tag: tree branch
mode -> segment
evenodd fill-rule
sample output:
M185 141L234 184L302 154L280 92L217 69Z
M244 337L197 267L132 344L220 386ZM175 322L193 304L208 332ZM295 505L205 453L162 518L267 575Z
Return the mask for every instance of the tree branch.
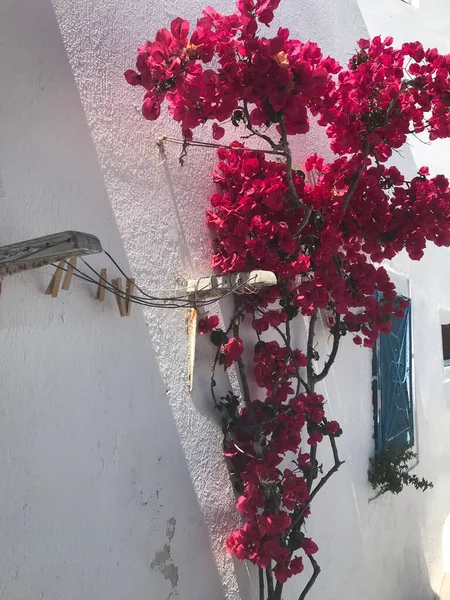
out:
M313 573L307 584L300 595L298 600L304 600L307 595L314 584L321 571L320 567L312 555L307 555L310 561L313 568Z
M187 146L207 148L214 148L229 149L235 151L249 151L274 155L285 156L284 151L280 150L272 150L257 148L240 147L217 143L192 140L191 141L165 136L160 137L156 143L163 153L164 151L164 142L169 142L175 144L181 145L184 147L179 158L183 159L186 154L186 150Z
M340 460L334 436L329 434L328 436L332 450L334 461L334 465L329 470L321 479L311 493L308 502L308 506L314 498L324 486L331 477L340 467L345 462ZM325 425L328 421L324 418Z
M360 165L355 173L352 178L353 180L351 185L344 198L343 208L343 212L345 212L351 199L353 196L365 166L365 162L372 149L370 143L365 139L362 150L364 157ZM391 101L386 111L386 114L383 123L379 129L383 128L388 124L390 116L393 110L398 99L398 96L395 96Z
M312 391L310 387L308 385L303 379L304 378L300 378L300 381L304 388L306 393L308 394L312 393Z
M256 422L255 417L253 405L252 406L250 391L247 377L244 363L242 357L238 357L237 364L240 377L243 395L243 399L244 403L247 408L252 419L254 423ZM233 318L232 323L232 328L234 337L239 337L239 321L241 312L240 311L239 300L237 296L235 296L235 305L236 313L238 316Z
M295 359L295 356L290 344L290 340L291 338L289 320L286 323L286 334L282 333L284 332L277 326L273 325L271 326L278 332L286 346L293 362L296 371L297 385L296 396L298 396L300 389L300 384L304 385L306 390L307 386L306 384L300 375L299 367Z
M304 204L298 197L292 175L292 154L288 142L286 128L283 116L281 115L279 119L279 122L281 134L281 146L286 159L286 176L289 188L290 196L292 202L295 208L302 209L305 213L302 221L296 232L297 234L305 227L308 222L312 212L312 208Z
M215 379L215 372L220 355L220 349L221 351L220 345L217 349L213 363L212 368L210 382L210 387L211 395L213 399L214 405L217 409L218 405L217 398L215 394L214 388L216 384ZM239 309L233 317L230 324L225 332L226 335L232 330L234 321L237 319L239 319L243 312L243 309Z
M313 482L317 476L316 470L318 465L317 456L317 445L312 445L310 451L310 461L311 467L307 475L306 479L308 491L310 494ZM300 518L304 512L304 508L310 504L309 500L300 513Z
M268 591L267 600L273 600L274 593L274 589L273 576L271 564L272 561L270 561L269 564L266 569L266 573L267 587Z
M314 381L315 383L319 382L325 378L328 374L330 369L334 362L338 351L341 337L339 325L340 325L340 314L335 312L335 329L333 335L333 344L331 352L328 359L325 363L323 370L318 374L314 376Z
M334 466L325 474L311 493L311 490L313 479L312 475L313 471L313 453L315 461L316 452L312 452L317 450L317 446L313 446L310 453L311 469L311 473L308 475L307 480L308 489L310 493L308 500L295 515L292 520L291 531L299 524L306 510L310 505L315 497L331 477L340 467L345 462L340 460L334 436L328 434L328 436L332 450L334 461ZM327 421L324 417L324 422L327 423Z
M278 581L277 582L275 588L275 592L273 597L274 599L275 600L281 600L281 596L283 588L283 584Z
M210 387L211 395L213 399L214 405L217 409L218 405L217 398L215 394L214 388L216 384L215 379L215 372L217 364L219 359L220 353L220 347L218 347L216 353L213 363L211 372L210 383Z
M299 396L300 390L300 386L303 380L300 375L299 367L296 360L294 353L291 346L291 334L290 321L288 317L285 325L286 335L286 340L285 342L290 354L294 367L296 371L297 383L295 397Z
M307 380L309 388L313 391L314 385L314 379L315 375L313 365L313 361L315 353L314 349L315 327L317 319L318 310L316 308L310 318L308 333L307 344Z
M257 130L254 129L250 121L250 115L248 109L248 104L246 100L244 100L244 106L242 107L245 117L245 124L247 129L254 135L261 138L269 144L273 150L278 152L279 154L282 149L279 144L277 144L267 135L263 134Z
M363 158L360 165L355 173L352 177L352 183L344 197L343 208L343 212L345 213L349 203L355 192L361 176L363 171L365 167L365 163L368 156L370 149L370 144L366 139L363 146Z
M258 568L259 586L259 600L265 600L264 587L264 570L260 567Z

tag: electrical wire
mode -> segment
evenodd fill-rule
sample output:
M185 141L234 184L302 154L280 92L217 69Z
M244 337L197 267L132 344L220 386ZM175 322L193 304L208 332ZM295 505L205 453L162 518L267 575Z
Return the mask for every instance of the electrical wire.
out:
M158 145L162 146L165 141L176 144L186 146L198 147L207 148L218 148L229 149L235 151L244 151L255 152L274 155L285 156L284 150L274 150L259 148L251 148L236 146L227 145L218 143L203 142L199 140L194 140L188 141L170 137L166 136L162 136L158 141Z
M125 290L122 291L102 278L100 274L91 267L92 271L97 275L99 279L94 279L76 267L70 267L74 271L73 275L79 279L95 285L95 286L104 288L119 298L130 301L136 304L150 307L167 308L179 308L192 306L192 303L186 302L182 305L178 303L165 303L145 300L145 299L135 295L127 295ZM69 269L61 266L60 268L65 271ZM59 264L54 264L52 265L58 268ZM89 266L90 266L86 261L82 261ZM101 280L106 282L102 284Z
M190 307L192 304L192 294L181 295L174 297L156 297L147 293L135 283L134 284L136 289L141 292L142 295L153 301L173 301L175 300L180 301L184 300L189 303ZM221 299L233 293L238 293L243 288L249 286L249 280L238 284L228 291L221 295ZM119 271L125 278L128 282L130 280L126 274L112 256L108 252L104 250L104 252ZM202 305L202 306L217 302L217 297L212 299L196 300L196 304ZM205 284L203 288L197 288L195 292L209 291L209 284ZM83 259L81 259L97 276L99 274ZM219 286L212 288L211 291L218 288ZM205 277L206 280L211 278Z
M147 293L134 282L135 287L141 292L141 294L152 301L158 302L171 302L175 301L182 304L181 307L187 307L192 306L193 302L192 295L187 294L173 297L157 297ZM232 289L221 295L221 299L238 291L244 287L248 286L249 282L245 281L236 285ZM113 263L126 280L130 282L130 279L111 255L107 251L103 251ZM206 306L217 302L219 298L210 298L212 299L195 300L195 304L201 306ZM100 275L83 259L81 259L98 277ZM209 286L207 285L203 288L199 288L195 291L198 292L209 290ZM211 291L218 288L219 286L216 288L212 288Z
M86 282L105 289L113 294L117 297L138 305L156 308L189 308L202 306L203 307L208 306L217 302L221 299L235 293L243 293L243 288L247 288L251 282L248 280L240 283L234 286L228 291L217 297L202 300L195 298L195 294L187 294L169 297L160 297L149 294L129 278L114 258L106 251L104 252L110 260L129 283L133 283L135 288L140 292L142 296L133 294L129 294L110 283L82 257L78 258L95 274L96 280L64 259L67 269L53 262L53 267L60 268L65 271L72 270L75 277ZM195 292L208 291L212 292L220 286L209 288L209 284L202 288L198 288Z

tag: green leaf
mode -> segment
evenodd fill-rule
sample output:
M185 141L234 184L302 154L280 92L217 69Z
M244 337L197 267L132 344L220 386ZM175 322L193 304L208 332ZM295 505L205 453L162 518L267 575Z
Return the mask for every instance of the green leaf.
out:
M228 342L228 338L224 331L217 329L211 333L210 338L211 342L216 346L219 347L223 344L227 342Z

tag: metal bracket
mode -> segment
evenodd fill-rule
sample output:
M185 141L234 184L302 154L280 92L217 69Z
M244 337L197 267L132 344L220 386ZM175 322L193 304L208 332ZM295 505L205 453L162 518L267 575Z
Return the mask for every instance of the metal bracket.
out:
M188 369L188 379L189 391L193 392L195 365L196 344L197 330L198 312L195 306L195 301L209 296L216 297L229 293L234 293L249 294L258 292L260 289L277 285L277 278L274 272L259 270L242 273L234 273L227 275L202 277L195 280L189 280L187 284L187 294L192 297L194 307L189 309L188 320L188 342L189 346Z
M263 288L277 285L277 277L272 271L255 270L250 272L236 273L232 273L228 275L202 277L195 280L189 280L187 284L187 293L197 299L207 296L220 296L228 292L243 293L254 293Z
M97 237L89 234L73 231L66 231L0 247L0 275L11 275L21 271L33 269L74 257L102 252L102 246Z

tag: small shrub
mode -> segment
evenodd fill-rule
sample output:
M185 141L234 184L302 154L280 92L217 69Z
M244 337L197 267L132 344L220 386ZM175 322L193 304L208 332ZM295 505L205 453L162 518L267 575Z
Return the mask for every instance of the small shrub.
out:
M370 466L368 472L368 479L373 489L378 491L379 495L388 492L395 494L400 493L405 485L412 485L415 489L424 491L433 487L432 483L423 478L419 479L416 475L411 475L408 470L408 466L411 460L416 458L417 454L412 450L412 444L408 444L402 447L397 447L391 443L388 443L383 451L370 459Z

